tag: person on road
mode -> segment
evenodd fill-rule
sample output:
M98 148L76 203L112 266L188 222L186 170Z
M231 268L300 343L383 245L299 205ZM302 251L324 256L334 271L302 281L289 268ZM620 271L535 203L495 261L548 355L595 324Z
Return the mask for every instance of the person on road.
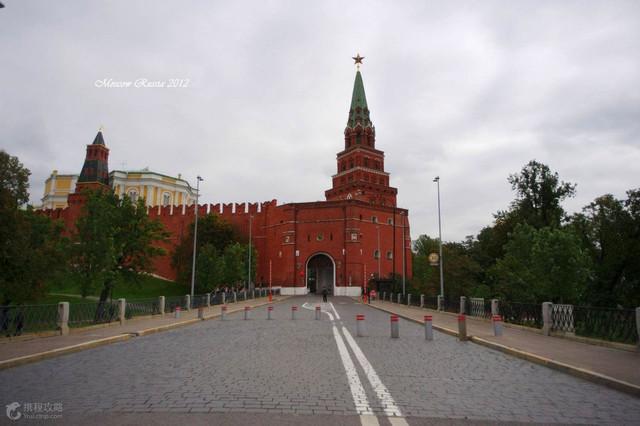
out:
M327 297L328 293L326 288L325 288L322 290L323 302L327 302Z

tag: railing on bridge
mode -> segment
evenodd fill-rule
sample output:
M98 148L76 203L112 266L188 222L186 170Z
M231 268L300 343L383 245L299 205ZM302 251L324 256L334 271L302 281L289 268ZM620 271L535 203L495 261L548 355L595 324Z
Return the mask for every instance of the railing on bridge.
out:
M44 304L42 305L28 305L6 306L0 306L0 330L1 336L18 336L24 333L34 333L56 329L58 316L58 305L54 304Z

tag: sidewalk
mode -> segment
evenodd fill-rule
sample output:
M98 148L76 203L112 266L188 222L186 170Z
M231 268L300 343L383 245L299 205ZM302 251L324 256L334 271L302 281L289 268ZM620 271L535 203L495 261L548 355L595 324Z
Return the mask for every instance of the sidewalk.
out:
M199 321L197 317L198 309L194 309L187 311L182 311L180 318L176 319L173 313L166 313L164 317L156 316L127 320L124 325L113 325L83 329L73 329L69 335L61 336L38 337L34 335L33 338L17 340L4 339L0 340L0 369L11 367L66 353L72 352L148 334L195 323ZM245 305L255 307L269 304L267 297L227 304L228 314L244 310ZM221 311L221 304L205 308L205 319L211 319L220 315ZM285 300L287 296L273 297L273 303Z
M640 352L633 352L625 350L593 345L561 338L546 336L522 328L504 327L502 336L494 337L491 321L467 316L467 335L473 336L472 341L535 362L554 368L640 396ZM458 335L457 315L418 307L409 307L390 302L373 301L370 306L396 314L407 319L422 323L426 314L432 315L434 329Z

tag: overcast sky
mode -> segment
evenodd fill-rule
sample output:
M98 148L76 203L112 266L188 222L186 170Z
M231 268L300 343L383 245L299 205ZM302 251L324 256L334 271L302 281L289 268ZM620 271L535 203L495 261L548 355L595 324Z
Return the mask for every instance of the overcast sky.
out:
M444 240L460 240L492 222L492 213L505 208L514 197L506 178L533 158L548 164L563 180L578 183L577 196L564 205L573 212L606 192L622 198L626 190L640 186L640 1L471 1L362 1L95 1L2 0L6 7L0 11L0 148L16 156L31 170L31 203L39 204L45 179L55 168L61 173L80 173L85 153L101 124L110 153L110 169L149 169L171 175L181 174L193 183L197 174L204 176L201 200L211 203L277 200L281 203L322 200L336 170L335 154L341 150L355 73L352 57L358 52L365 57L362 73L379 149L385 151L391 186L398 187L398 205L410 209L413 239L422 234L437 235L437 196L433 176L440 175ZM96 80L122 81L188 79L187 88L96 88Z

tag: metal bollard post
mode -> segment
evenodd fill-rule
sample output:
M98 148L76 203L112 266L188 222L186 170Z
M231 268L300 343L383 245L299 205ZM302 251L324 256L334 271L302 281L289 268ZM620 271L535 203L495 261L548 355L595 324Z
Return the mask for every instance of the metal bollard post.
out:
M181 311L181 307L179 306L178 305L175 309L174 314L175 319L180 318Z
M399 318L397 315L393 314L390 318L391 324L391 338L399 338Z
M160 315L163 316L164 316L165 310L165 296L159 296L158 301L158 310Z
M381 301L383 302L385 301L386 293L387 292L383 292L382 295Z
M58 302L58 309L57 326L59 331L61 335L69 335L69 329L68 325L69 319L69 302Z
M424 308L425 304L424 303L424 298L425 298L424 294L421 294L420 297L420 308Z
M467 340L466 316L464 314L460 314L459 316L458 314L458 336L460 341L464 341Z
M226 292L222 292L221 303L223 305L227 304L226 303Z
M503 328L502 317L499 315L493 315L492 318L493 327L494 331L494 336L502 336L503 332Z
M191 309L191 296L188 294L189 295L185 295L185 310L188 311Z
M125 322L126 318L126 299L122 298L120 298L119 300L118 298L119 308L119 317L120 323L122 326Z
M267 309L267 320L272 320L272 316L273 306L268 306Z
M237 303L237 293L235 290L233 293L233 303Z
M499 299L492 299L491 302L491 314L494 315L499 315Z
M224 305L221 308L221 320L225 320L226 319L227 307L228 306Z
M407 306L410 307L411 303L411 296L410 292L407 296Z
M318 304L315 308L315 319L317 320L321 320L321 308Z
M366 336L365 321L365 315L361 314L356 315L357 325L357 329L356 331L357 337L362 337Z
M425 338L428 342L429 341L433 340L432 316L433 315L426 315L424 316L425 330Z
M198 310L198 319L203 320L204 320L204 311L203 307L199 307Z
M294 305L294 306L291 307L291 318L292 320L296 320L296 315L298 307Z
M542 308L543 326L542 331L543 335L549 336L551 331L552 325L552 317L553 303L549 302L542 303Z
M245 306L244 309L244 320L246 320L250 319L250 315L251 307L249 306Z
M467 309L466 305L467 303L467 298L464 296L460 296L460 303L459 312L460 314L464 314L467 313L466 309Z

